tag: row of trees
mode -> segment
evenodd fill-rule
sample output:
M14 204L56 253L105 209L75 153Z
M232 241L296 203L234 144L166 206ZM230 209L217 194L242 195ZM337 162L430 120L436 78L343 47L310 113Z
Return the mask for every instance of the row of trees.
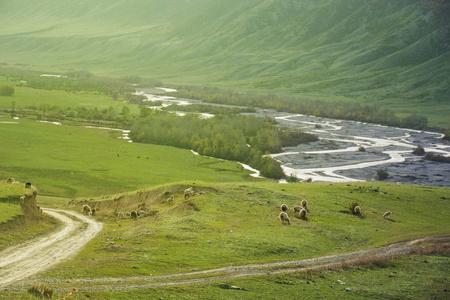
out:
M428 121L426 116L414 114L402 118L397 116L393 111L373 105L365 105L352 101L326 101L322 100L301 98L293 96L281 96L273 94L240 93L229 90L222 90L217 88L190 86L183 86L178 88L177 96L202 100L206 102L255 107L269 108L288 112L306 114L321 117L352 120L385 125L399 127L419 129L424 129L427 125Z
M191 149L203 155L243 162L261 171L262 176L279 179L285 176L279 163L266 155L275 152L280 152L286 141L292 141L293 136L304 142L317 140L316 136L301 132L277 128L272 120L252 116L234 115L221 115L208 119L202 119L195 115L190 114L180 117L156 111L152 114L135 121L132 126L130 136L134 141L139 142L168 145L182 148Z
M69 107L71 106L64 107L56 105L51 105L47 103L42 103L39 105L34 105L26 106L24 109L34 111L40 113L40 117L44 117L47 119L56 120L75 119L79 120L96 121L112 121L110 122L119 121L122 125L124 120L130 112L129 106L123 106L120 110L111 106L106 109L99 109L96 107L91 108L81 107Z

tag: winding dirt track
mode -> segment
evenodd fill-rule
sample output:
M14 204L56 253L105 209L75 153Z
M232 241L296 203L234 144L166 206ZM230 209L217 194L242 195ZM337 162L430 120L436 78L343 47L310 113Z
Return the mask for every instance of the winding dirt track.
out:
M139 288L165 286L174 286L214 282L252 276L278 274L285 274L294 272L339 266L343 263L352 264L365 257L381 256L387 258L411 254L424 243L433 243L450 244L450 237L433 237L421 238L393 244L385 247L348 253L325 256L301 260L227 267L186 273L155 276L123 277L111 278L79 279L71 280L71 284L77 285L79 290L89 291L135 289ZM78 213L62 210L44 209L46 213L59 220L64 224L60 230L45 236L33 239L17 246L12 247L0 252L0 289L11 288L12 283L22 282L22 286L13 289L22 290L36 279L27 278L42 272L74 255L102 230L102 224ZM55 278L38 278L39 282L55 284L66 282Z
M0 288L3 288L14 282L22 280L28 277L44 271L50 268L74 255L79 251L93 238L102 230L102 224L78 213L69 211L52 209L44 209L45 213L62 222L63 226L57 231L41 237L35 238L15 246L8 248L0 253Z

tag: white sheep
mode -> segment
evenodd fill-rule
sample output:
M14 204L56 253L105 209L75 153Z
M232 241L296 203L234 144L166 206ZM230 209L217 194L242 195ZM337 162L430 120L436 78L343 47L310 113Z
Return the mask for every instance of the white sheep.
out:
M286 223L286 221L289 225L290 223L290 219L287 213L285 212L281 212L279 215L279 217L282 222L282 224Z
M130 217L131 215L131 213L130 212L126 212L125 215L126 217Z
M7 177L6 183L11 183L11 184L15 182L15 179L10 177L8 179Z
M168 204L172 204L174 200L174 196L172 195L171 197L167 199Z
M283 212L285 212L289 209L288 208L287 204L282 204L281 207L280 207Z
M296 213L300 213L300 212L302 208L301 206L297 205L295 206L294 207L294 216Z
M307 210L308 203L307 200L303 199L301 202L301 206L305 209Z
M383 215L383 218L387 218L387 217L391 218L392 212L391 211L387 211L389 212L385 212Z
M184 190L184 195L185 199L186 199L195 195L195 193L192 187L189 188Z
M359 206L355 206L354 209L354 213L357 215L361 215L362 213L361 208Z
M118 219L120 219L124 218L124 213L123 212L119 212L118 215Z
M89 205L84 205L83 208L83 214L89 214L87 215L91 214L91 210L92 211Z
M22 203L23 204L26 198L25 194L24 196L21 196L20 199L20 203Z

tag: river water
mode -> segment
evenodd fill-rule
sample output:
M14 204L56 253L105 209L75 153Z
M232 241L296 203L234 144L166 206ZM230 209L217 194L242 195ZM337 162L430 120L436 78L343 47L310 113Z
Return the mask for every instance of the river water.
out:
M315 134L319 137L319 141L283 148L283 152L270 155L281 163L283 169L287 175L294 175L302 180L311 179L318 182L344 182L377 180L377 170L382 169L389 173L389 177L385 181L390 182L450 187L450 164L428 161L419 156L412 155L412 150L420 145L428 152L450 157L450 142L442 140L442 135L437 133L397 128L352 121L330 119L275 111L276 110L259 109L255 114L275 118L280 126L299 129ZM196 100L159 95L168 89L162 88L139 91L150 101L162 101L164 107L171 104L186 105L203 102ZM366 151L357 151L361 145Z

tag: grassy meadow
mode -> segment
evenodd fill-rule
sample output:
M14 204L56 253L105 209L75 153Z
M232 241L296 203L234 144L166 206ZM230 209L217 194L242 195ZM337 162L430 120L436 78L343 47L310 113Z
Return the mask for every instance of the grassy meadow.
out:
M170 147L132 143L119 139L121 132L117 131L88 128L77 126L58 125L24 119L14 120L7 118L0 118L0 177L5 179L10 176L24 182L29 181L38 188L40 194L71 197L83 197L114 194L181 180L199 180L215 182L237 181L253 178L248 176L249 172L244 170L238 163L196 156L187 150Z

